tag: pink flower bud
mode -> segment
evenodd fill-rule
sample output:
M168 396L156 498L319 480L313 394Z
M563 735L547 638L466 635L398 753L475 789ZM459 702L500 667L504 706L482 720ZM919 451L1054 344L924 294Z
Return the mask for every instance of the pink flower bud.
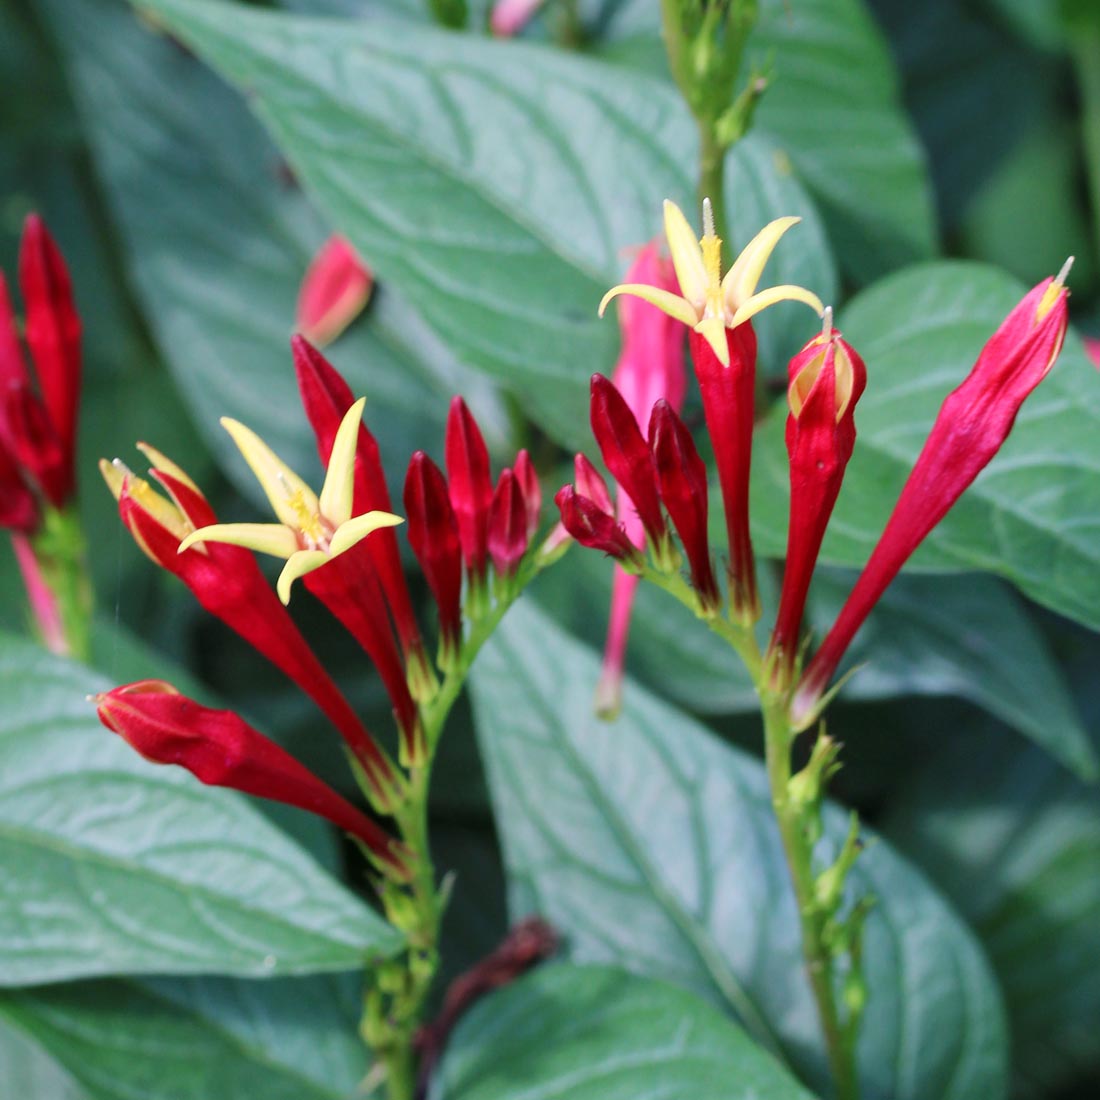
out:
M496 0L490 16L490 28L493 34L499 37L512 37L520 32L543 4L546 0Z
M298 297L296 330L312 343L322 347L334 341L351 323L367 304L373 288L373 275L347 240L339 235L332 235L320 248L311 262L303 279Z
M325 818L360 841L381 873L398 881L407 881L411 876L408 851L359 810L334 791L279 746L247 724L234 711L210 709L186 697L164 681L146 680L119 687L93 697L100 721L153 763L180 765L205 784L231 788L247 794L293 806Z
M520 486L523 496L526 513L526 526L528 541L539 531L542 497L538 475L526 449L521 449L517 454L514 466L514 472Z
M945 400L876 547L830 631L804 673L792 702L792 720L803 729L816 716L821 698L851 640L903 564L998 451L1009 434L1022 402L1048 373L1062 346L1068 321L1064 280L1068 265L1056 280L1048 279L1034 287L1012 311L983 348L970 374Z

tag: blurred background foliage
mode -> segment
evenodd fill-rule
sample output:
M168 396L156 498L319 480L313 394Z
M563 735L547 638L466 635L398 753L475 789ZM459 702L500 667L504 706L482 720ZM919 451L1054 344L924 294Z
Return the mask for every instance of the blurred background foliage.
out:
M293 466L316 476L318 466L296 398L287 345L298 284L310 256L331 230L238 95L180 45L154 32L115 0L0 0L0 266L13 272L21 220L33 208L43 213L70 262L85 325L86 393L81 423L81 502L98 602L97 667L118 681L171 661L207 695L235 705L335 783L343 782L338 753L300 697L274 682L259 657L197 611L184 588L149 565L124 533L93 465L101 455L137 459L131 442L145 438L186 467L225 516L250 512L256 489L215 425L222 410L262 420L266 438ZM837 790L936 881L985 942L1008 1000L1013 1030L1013 1088L1018 1097L1090 1097L1100 1088L1100 807L1096 789L1070 771L1100 745L1100 638L1013 593L1000 580L922 576L904 580L876 615L863 654L875 662L835 709L833 728L847 745ZM822 33L800 56L783 36L803 0L765 5L763 29L776 76L759 114L762 131L787 137L807 158L800 177L818 204L839 263L821 260L820 279L839 279L839 298L913 260L944 256L987 261L1032 284L1074 254L1072 317L1083 334L1100 335L1100 4L1025 0L818 0L808 6ZM413 448L440 454L447 397L464 393L499 455L530 445L544 473L563 466L568 456L523 414L523 403L465 365L410 302L383 282L368 312L333 349L333 360L370 399L368 418L380 438L396 490ZM475 887L456 891L443 950L451 976L494 945L505 927L504 882L468 707L461 707L444 743L433 793L438 860ZM671 645L668 606L643 591L627 664L643 683L755 752L757 737L752 691L688 622ZM525 34L564 43L628 69L664 73L653 0L551 0ZM577 553L533 594L561 623L597 648L601 644L610 574L606 564ZM388 726L383 692L316 610L299 600L293 611L374 729ZM920 145L899 191L896 148L850 145L850 111L885 112L895 80ZM284 0L296 12L426 22L420 0ZM0 547L0 607L6 632L27 632L16 568L5 542ZM842 48L854 35L877 51L853 93L884 100L847 104ZM847 580L840 571L817 586L815 620L824 624ZM835 90L833 114L806 106L816 84ZM882 211L881 227L854 216L862 201ZM486 3L471 4L471 26L484 26ZM41 1096L67 1095L53 1080ZM602 351L614 355L611 325Z

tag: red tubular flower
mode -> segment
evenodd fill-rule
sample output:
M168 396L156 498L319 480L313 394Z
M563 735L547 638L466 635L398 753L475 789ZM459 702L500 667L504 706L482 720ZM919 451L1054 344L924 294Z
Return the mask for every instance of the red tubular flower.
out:
M834 624L801 679L792 704L792 720L802 729L815 719L823 693L857 630L907 559L994 456L1007 438L1022 402L1050 370L1062 346L1067 325L1067 292L1063 284L1069 264L1057 278L1042 281L1014 308L982 350L973 369L961 385L946 398L875 549Z
M634 414L621 395L609 380L600 374L593 374L591 381L590 417L592 429L608 469L630 499L649 539L658 551L665 540L667 531L661 508L653 459Z
M582 495L572 486L566 485L556 494L555 501L560 511L563 526L570 536L583 546L600 550L631 568L640 570L643 566L642 556L613 516L587 497Z
M610 515L614 515L615 509L607 485L602 476L585 455L578 453L574 460L574 485L579 495L588 499L600 510Z
M761 615L749 521L749 485L753 434L757 345L752 323L747 321L725 331L730 366L723 365L705 336L694 331L689 334L689 346L701 393L708 433L713 445L725 513L729 552L730 603L734 617L744 625L753 622Z
M463 556L472 581L477 585L484 578L487 555L487 528L493 493L488 452L478 425L461 397L452 398L447 422L445 440L445 456L450 498L457 520Z
M322 245L309 265L300 289L297 306L296 330L315 345L323 346L332 342L344 331L366 306L373 288L373 274L360 258L351 243L339 235L333 235Z
M327 466L340 423L355 401L350 387L325 357L300 336L294 336L291 342L296 374L303 405L317 439L319 457ZM383 528L362 543L365 548L359 556L368 554L376 570L407 661L412 668L424 660L422 642L401 563L396 534L391 528ZM375 510L390 512L392 508L377 441L365 426L360 424L354 473L353 514L359 515Z
M410 462L404 487L404 503L409 541L438 606L441 638L441 665L447 668L461 643L462 620L461 615L462 556L458 525L450 499L445 476L423 451L416 451Z
M790 409L786 427L786 440L790 464L790 506L787 554L781 598L770 650L784 684L794 664L806 598L817 558L855 442L854 409L866 385L866 369L860 357L832 326L829 314L823 334L813 339L790 361L788 398Z
M162 497L144 480L133 475L120 463L101 463L100 469L119 501L120 515L140 547L154 562L180 578L194 594L201 606L228 626L296 683L318 706L338 730L363 769L377 807L388 810L401 802L401 783L391 762L364 726L314 654L263 575L251 551L228 544L210 542L179 552L179 545L188 533L216 522L215 513L195 484L180 468L149 446L139 445L154 466L153 475L171 497Z
M542 494L538 475L526 449L521 449L517 454L513 470L522 492L526 514L526 529L528 541L537 534L540 524Z
M511 469L505 469L499 478L491 506L488 529L488 549L497 576L506 579L513 576L527 549L528 543L528 516L523 492L518 479Z
M649 438L655 461L662 499L682 542L690 566L692 581L704 609L710 612L717 610L721 598L711 565L707 528L707 481L706 468L685 425L667 401L659 400L653 407L649 427Z
M153 763L179 765L192 773L204 784L231 788L247 794L293 806L325 818L361 842L367 855L384 875L401 882L411 878L407 849L270 739L249 726L234 711L210 709L186 697L165 681L147 680L125 685L93 697L100 721Z

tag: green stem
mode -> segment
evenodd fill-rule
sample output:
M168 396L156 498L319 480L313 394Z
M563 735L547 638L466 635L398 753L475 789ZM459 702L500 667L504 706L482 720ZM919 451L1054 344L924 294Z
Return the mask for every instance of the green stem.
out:
M720 142L716 135L714 121L710 119L699 119L700 141L700 171L697 191L698 205L702 206L702 200L709 197L714 217L716 235L724 241L729 241L724 189L726 145Z
M854 1043L840 1019L835 993L832 957L823 939L824 924L815 902L811 844L806 834L798 807L790 800L791 750L795 735L791 731L785 698L762 694L766 764L773 809L777 820L799 914L804 960L818 1012L838 1100L858 1100L858 1083L854 1061Z
M1082 106L1081 126L1085 157L1085 165L1095 244L1100 258L1100 22L1095 24L1081 20L1074 27L1070 39L1071 49Z

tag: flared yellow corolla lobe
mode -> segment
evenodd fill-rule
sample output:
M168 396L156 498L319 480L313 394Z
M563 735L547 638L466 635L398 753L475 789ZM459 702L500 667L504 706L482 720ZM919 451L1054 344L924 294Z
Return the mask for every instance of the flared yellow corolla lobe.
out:
M177 502L162 495L145 479L135 474L121 459L116 458L112 461L100 459L99 470L115 499L119 500L124 489L131 500L135 503L155 521L178 539L183 540L195 529ZM164 470L191 486L195 485L186 474L153 448L138 443L139 448L150 458L154 468ZM140 549L153 561L158 561L137 531L130 528Z
M181 541L180 552L203 542L219 542L237 545L287 560L276 585L281 602L288 603L293 582L357 544L373 531L402 523L402 517L378 510L352 517L352 505L356 446L365 399L360 399L345 414L334 441L322 490L319 496L252 431L238 421L223 417L221 421L259 481L277 517L278 523L217 524L196 530Z
M624 293L640 297L704 336L723 365L730 365L725 329L736 327L770 306L788 300L804 302L822 316L825 308L817 295L797 285L781 285L757 292L757 287L766 264L781 237L802 219L795 217L779 218L765 226L742 251L723 278L721 271L721 239L715 234L713 215L709 199L703 202L704 235L698 239L680 208L667 199L664 204L664 225L671 256L681 291L680 295L646 284L621 284L608 291L598 308L601 317L612 298Z

